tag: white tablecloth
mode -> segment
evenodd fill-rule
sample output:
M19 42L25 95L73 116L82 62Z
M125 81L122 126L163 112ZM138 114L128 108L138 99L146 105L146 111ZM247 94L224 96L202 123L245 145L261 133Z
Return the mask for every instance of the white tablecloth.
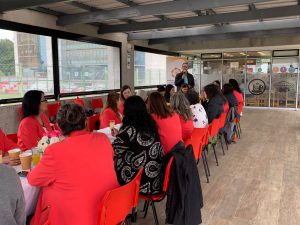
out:
M39 194L39 188L31 186L28 182L26 177L20 177L21 182L24 193L25 201L25 211L27 216L28 216L34 213L38 198ZM17 172L21 171L21 166L16 166L14 167Z
M110 127L106 127L108 128L104 128L97 131L98 132L103 133L108 137L111 142L112 143L115 139L116 138L111 135L111 131ZM121 124L117 124L116 123L115 128L119 130L121 126Z

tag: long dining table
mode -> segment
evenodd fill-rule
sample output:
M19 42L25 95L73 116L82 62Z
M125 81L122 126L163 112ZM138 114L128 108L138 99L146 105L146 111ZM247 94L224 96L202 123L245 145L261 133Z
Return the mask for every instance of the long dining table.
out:
M20 177L20 179L24 193L25 201L25 207L26 215L29 216L33 214L34 213L38 198L40 189L37 187L31 186L28 182L26 177ZM110 142L113 142L115 139L116 138L111 135L111 131L110 127L108 127L96 131L104 134L109 138ZM21 167L20 165L14 167L17 173L21 171ZM121 126L121 124L117 124L116 123L115 128L119 130Z

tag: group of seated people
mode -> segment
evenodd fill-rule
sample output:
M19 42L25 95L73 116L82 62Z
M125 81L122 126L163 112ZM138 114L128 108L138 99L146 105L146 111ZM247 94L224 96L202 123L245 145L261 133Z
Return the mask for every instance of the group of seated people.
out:
M228 102L230 107L238 107L239 102L243 101L241 91L236 80L230 80L221 90L219 81L205 86L201 98L195 90L183 85L177 93L173 85L169 85L165 88L159 87L157 91L151 93L145 101L139 96L133 94L130 86L125 86L121 89L121 93L112 92L108 94L106 107L101 115L100 128L110 127L110 121L123 124L119 130L112 128L111 132L115 139L112 143L105 134L98 132L89 133L86 129L86 116L83 107L75 104L66 104L61 107L57 115L57 129L60 129L66 138L62 141L51 145L46 149L39 164L26 176L30 185L42 188L34 217L31 221L32 225L42 224L49 220L50 224L95 225L100 202L106 192L131 181L142 166L144 169L141 182L140 192L144 194L156 194L161 192L163 186L165 159L177 142L189 140L194 129L206 127L225 110L224 105ZM36 147L44 132L54 129L50 124L46 116L47 106L47 101L42 91L28 91L24 96L22 106L23 119L21 120L18 132L18 143L13 143L0 131L0 150L5 151L18 147L24 151ZM22 224L12 215L6 215L6 221L16 221L8 224Z

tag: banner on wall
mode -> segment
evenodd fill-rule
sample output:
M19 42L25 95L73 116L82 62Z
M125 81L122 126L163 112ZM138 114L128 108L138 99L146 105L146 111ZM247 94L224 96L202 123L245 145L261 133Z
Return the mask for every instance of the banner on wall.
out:
M185 57L178 57L168 56L167 59L167 84L172 84L174 85L176 74L180 73L181 71L182 65L184 62L188 62L187 58Z

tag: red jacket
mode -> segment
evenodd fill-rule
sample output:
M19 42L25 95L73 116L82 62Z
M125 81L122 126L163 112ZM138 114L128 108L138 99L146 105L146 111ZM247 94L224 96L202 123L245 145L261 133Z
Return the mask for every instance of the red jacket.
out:
M234 90L234 95L236 98L238 102L238 113L240 114L243 110L244 103L244 99L243 94L238 92L239 91Z
M110 108L106 108L103 112L101 116L100 123L100 129L105 128L110 126L110 121L113 120L115 121L115 124L120 124L122 122L120 117L118 117L116 113Z
M122 101L120 101L118 109L120 113L124 116L124 102Z
M182 131L180 119L178 114L174 113L172 117L170 117L163 119L159 118L156 114L152 114L153 119L156 121L158 127L158 131L160 136L160 140L163 147L164 151L165 154L169 153L172 148L180 141L182 141Z
M30 172L27 177L29 184L42 187L42 190L33 220L30 225L42 225L48 217L50 225L57 225L61 224L70 225L97 225L97 219L101 201L106 192L119 186L114 169L113 150L110 141L104 134L98 133L89 133L83 130L74 132L68 137L59 143L53 144L46 149L37 167Z
M192 133L194 129L194 124L193 120L189 120L185 121L180 117L181 126L182 130L182 140L185 141L191 138Z
M19 148L18 145L8 138L7 137L0 128L0 151L2 151L2 155L4 156L7 151L15 148Z
M41 125L38 120L35 116L31 116L23 119L22 120L19 127L18 132L18 144L22 150L26 150L31 149L35 147L37 147L38 143L43 136L45 132L44 128ZM44 114L42 114L41 117L47 131L52 131L52 129L48 120L47 116Z

